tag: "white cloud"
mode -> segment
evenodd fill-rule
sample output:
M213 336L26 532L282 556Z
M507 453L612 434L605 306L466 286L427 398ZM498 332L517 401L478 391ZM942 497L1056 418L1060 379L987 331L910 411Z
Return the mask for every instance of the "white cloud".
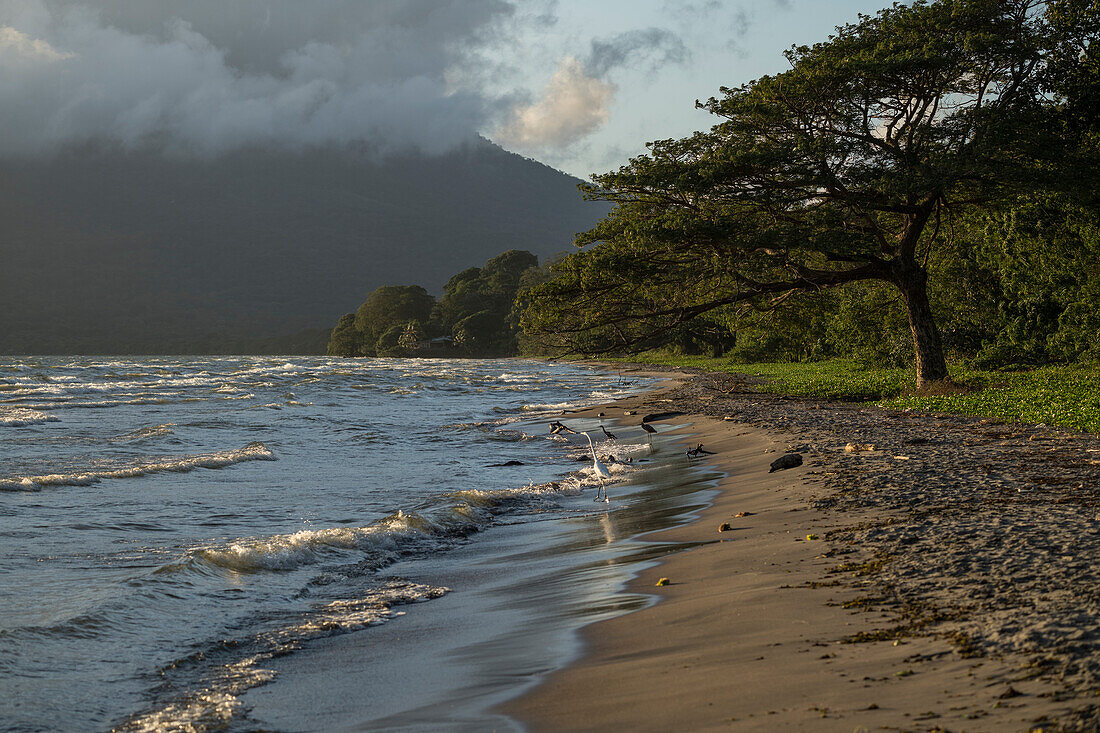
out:
M0 31L0 63L6 65L44 63L50 63L74 57L71 53L60 52L43 40L33 38L9 26L1 26Z
M511 120L497 131L495 138L506 145L529 151L567 147L594 132L607 123L615 88L614 84L586 75L581 63L573 57L567 57L559 63L559 67L547 84L540 99L531 104L520 104L514 108Z
M415 149L439 154L473 139L479 129L492 124L503 104L474 85L458 86L447 83L456 70L476 63L479 50L492 40L494 27L510 17L513 6L501 0L411 0L401 3L365 3L352 0L318 0L310 3L270 0L135 3L101 0L99 7L63 0L1 0L0 5L0 156L45 154L69 145L95 141L208 155L248 146L301 146L363 142L378 152Z

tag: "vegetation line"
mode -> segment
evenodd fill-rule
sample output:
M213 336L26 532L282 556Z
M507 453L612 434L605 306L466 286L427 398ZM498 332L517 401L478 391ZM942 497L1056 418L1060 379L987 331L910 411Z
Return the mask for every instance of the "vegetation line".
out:
M707 371L732 373L754 378L752 388L762 392L815 399L868 402L885 408L923 410L989 418L1003 421L1056 426L1073 430L1100 433L1100 365L1047 366L1025 371L982 370L959 364L949 365L955 386L938 389L916 389L913 369L868 366L850 359L795 363L745 363L723 358L678 355L665 351L649 351L621 360L660 365L698 368Z

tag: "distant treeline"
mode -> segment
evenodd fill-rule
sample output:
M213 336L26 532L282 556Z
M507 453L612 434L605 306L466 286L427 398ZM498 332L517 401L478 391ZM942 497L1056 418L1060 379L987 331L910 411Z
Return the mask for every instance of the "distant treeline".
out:
M451 277L444 287L443 295L437 300L422 287L414 285L384 286L373 291L355 313L349 313L340 318L329 339L327 353L336 356L372 356L395 357L422 356L504 356L516 354L521 307L517 307L517 293L523 288L534 284L544 277L536 256L528 251L510 250L488 260L482 267L471 267Z

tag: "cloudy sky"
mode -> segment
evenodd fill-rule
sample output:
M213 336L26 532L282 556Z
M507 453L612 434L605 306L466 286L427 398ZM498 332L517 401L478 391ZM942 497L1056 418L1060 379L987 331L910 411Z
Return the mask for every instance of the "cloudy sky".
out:
M694 109L694 101L786 66L781 51L791 45L824 39L833 27L884 6L883 0L323 0L0 0L0 156L45 156L65 146L104 139L125 147L155 147L169 153L210 156L247 146L304 147L362 141L380 153L418 150L431 154L445 152L480 134L507 148L582 177L616 167L653 139L682 136L713 123L706 113Z

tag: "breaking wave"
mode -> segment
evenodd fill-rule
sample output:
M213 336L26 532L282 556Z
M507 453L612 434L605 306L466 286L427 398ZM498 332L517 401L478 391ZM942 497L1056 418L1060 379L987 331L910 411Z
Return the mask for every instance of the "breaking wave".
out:
M260 666L272 658L291 652L310 640L345 633L380 624L405 614L394 607L433 600L449 592L449 588L416 583L395 578L360 598L319 604L293 624L258 634L246 642L247 656L218 665L206 675L203 686L167 701L158 708L134 716L113 730L123 733L160 733L164 731L200 731L224 728L241 708L240 696L248 690L271 681L277 676L276 671Z
M36 491L49 486L85 486L109 479L133 478L160 472L187 472L200 468L222 468L244 462L258 460L276 460L275 455L261 442L252 442L241 449L168 459L141 462L116 468L0 479L0 490L13 491Z
M25 426L59 421L58 417L37 410L17 407L18 408L0 408L0 426L5 427L21 427Z
M224 546L196 548L190 551L184 562L166 566L165 571L197 563L238 572L286 571L328 560L342 552L357 551L365 555L364 565L371 568L379 568L413 552L437 550L482 529L490 523L496 514L522 506L553 501L554 497L574 495L590 484L584 470L571 479L523 486L518 488L490 490L471 489L442 493L439 498L442 503L421 512L398 512L366 526L330 528L239 540Z

